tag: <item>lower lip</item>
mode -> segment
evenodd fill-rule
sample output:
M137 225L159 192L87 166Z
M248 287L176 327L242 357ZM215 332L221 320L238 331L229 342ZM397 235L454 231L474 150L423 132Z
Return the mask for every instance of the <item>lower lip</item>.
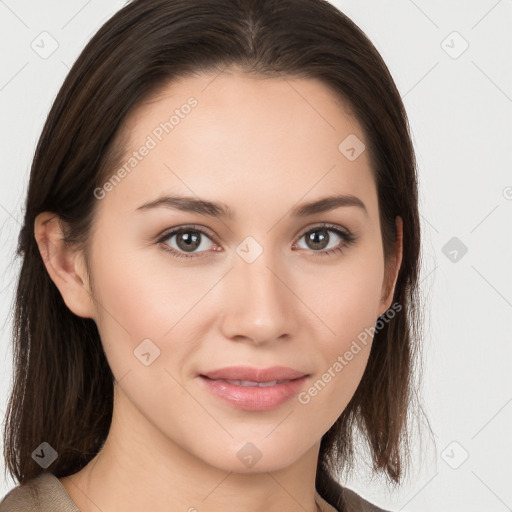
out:
M298 393L306 380L307 376L285 382L271 386L264 387L254 386L242 386L228 383L224 381L212 380L200 375L200 380L205 383L210 392L227 402L237 409L252 411L263 411L273 409L283 404Z

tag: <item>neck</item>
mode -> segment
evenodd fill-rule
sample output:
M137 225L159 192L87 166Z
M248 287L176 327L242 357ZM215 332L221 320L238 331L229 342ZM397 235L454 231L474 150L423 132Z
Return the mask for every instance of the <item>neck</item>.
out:
M79 473L59 479L81 512L120 510L127 512L145 510L160 512L171 510L222 512L233 510L277 512L316 512L320 510L315 501L315 481L319 442L286 467L278 460L272 461L272 465L256 464L262 469L239 472L222 469L209 464L196 455L182 448L148 421L140 421L139 413L123 395L117 395L114 410L122 413L114 413L108 437L100 452Z

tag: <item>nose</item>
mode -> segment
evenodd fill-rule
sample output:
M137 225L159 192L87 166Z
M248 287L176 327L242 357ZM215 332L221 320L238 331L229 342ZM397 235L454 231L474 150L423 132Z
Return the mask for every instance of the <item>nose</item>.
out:
M300 302L294 294L291 273L283 268L268 251L264 251L252 264L237 256L234 260L234 267L224 281L222 317L221 328L223 333L227 338L240 341L245 340L255 344L262 344L290 338L296 335L298 317Z

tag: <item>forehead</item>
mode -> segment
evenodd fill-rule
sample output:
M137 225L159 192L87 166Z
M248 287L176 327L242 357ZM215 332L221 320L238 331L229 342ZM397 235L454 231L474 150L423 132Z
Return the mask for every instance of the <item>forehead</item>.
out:
M262 200L296 203L303 197L310 200L316 195L337 192L366 196L369 202L375 194L373 176L366 151L361 150L366 143L363 131L348 107L332 89L319 80L288 77L259 77L240 73L225 72L199 74L168 83L129 114L121 127L124 137L125 153L115 170L124 167L123 179L107 197L125 212L132 211L143 202L153 199L162 192L192 194L231 203L234 197L247 205L261 205ZM347 141L356 141L358 151L362 151L356 159L349 159L344 151Z

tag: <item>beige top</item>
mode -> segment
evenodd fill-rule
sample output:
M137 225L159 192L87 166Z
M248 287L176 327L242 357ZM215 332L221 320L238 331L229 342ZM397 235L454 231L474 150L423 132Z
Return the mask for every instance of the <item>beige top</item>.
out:
M10 491L6 495L0 503L0 512L81 512L57 477L48 472L44 472L22 485L18 485ZM343 494L345 502L345 512L386 512L365 500L353 491L343 487ZM322 512L341 512L325 501L315 489L315 500Z

